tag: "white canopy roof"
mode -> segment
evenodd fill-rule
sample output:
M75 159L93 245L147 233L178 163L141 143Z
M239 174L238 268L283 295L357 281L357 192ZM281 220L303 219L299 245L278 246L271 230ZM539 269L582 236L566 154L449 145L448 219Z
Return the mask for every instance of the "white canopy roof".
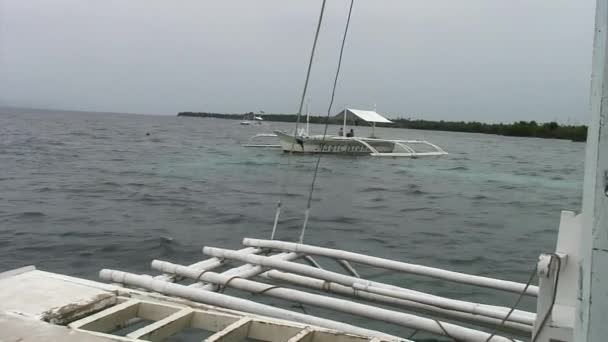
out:
M368 122L385 123L392 123L392 122L374 111L359 110L347 108L339 113L334 117L338 118L342 118L346 111L346 115L353 115L364 121Z

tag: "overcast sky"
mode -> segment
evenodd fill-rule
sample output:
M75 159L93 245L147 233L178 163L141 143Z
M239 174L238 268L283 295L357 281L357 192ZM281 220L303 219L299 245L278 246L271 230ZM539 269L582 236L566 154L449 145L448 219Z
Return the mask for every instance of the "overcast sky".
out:
M241 112L258 111L285 113L296 113L321 0L182 0L178 1L134 0L0 0L0 105L103 111L169 114L185 111ZM352 108L371 109L376 103L378 111L393 117L411 117L428 119L498 121L528 120L586 122L595 0L356 0L336 102L336 110L347 105ZM312 77L310 95L313 113L326 112L342 32L350 0L329 0Z

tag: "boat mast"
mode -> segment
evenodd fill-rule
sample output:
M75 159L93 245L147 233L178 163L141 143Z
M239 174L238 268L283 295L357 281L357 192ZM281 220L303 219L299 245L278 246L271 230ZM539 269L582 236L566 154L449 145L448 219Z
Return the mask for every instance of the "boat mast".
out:
M347 118L348 108L345 108L344 111L343 128L343 133L345 137L346 134L346 126Z
M586 153L582 210L583 218L582 259L580 267L580 276L574 340L584 342L596 342L605 341L608 334L608 325L605 320L608 315L608 249L608 104L602 101L608 97L608 0L597 0L590 102L591 112L588 130Z
M372 131L371 138L375 138L375 132L376 122L373 122L372 125ZM374 112L377 112L376 103L374 103Z
M310 98L308 98L306 105L306 135L308 136L310 135L309 130L309 116L310 112L309 110Z

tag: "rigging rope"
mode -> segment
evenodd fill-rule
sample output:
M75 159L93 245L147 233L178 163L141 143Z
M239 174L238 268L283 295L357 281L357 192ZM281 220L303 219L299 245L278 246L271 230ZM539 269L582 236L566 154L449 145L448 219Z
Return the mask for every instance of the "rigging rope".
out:
M332 90L331 99L329 104L325 121L324 131L321 144L325 143L332 107L334 102L337 85L339 78L341 67L344 50L354 4L354 0L351 0L347 19L343 37L336 71ZM299 243L303 243L304 238L309 218L312 198L317 177L322 153L319 153L317 158L309 193L306 210L303 224L299 240Z
M517 299L510 309L507 314L495 328L492 332L490 336L484 342L489 342L503 327L505 323L514 311L518 306L520 302L523 298L535 277L537 273L537 268L535 267L532 272L527 283L524 288L520 293Z
M291 148L288 156L287 163L286 176L288 176L290 168L290 162L298 131L298 129L307 92L315 53L321 26L323 20L326 3L326 0L323 0L320 11L315 34L309 60L306 76L298 111L296 118L296 124ZM281 198L279 198L271 235L271 240L273 240L276 232L281 210ZM281 193L286 192L286 185L289 179L284 179L288 177L283 177L282 184L282 189Z

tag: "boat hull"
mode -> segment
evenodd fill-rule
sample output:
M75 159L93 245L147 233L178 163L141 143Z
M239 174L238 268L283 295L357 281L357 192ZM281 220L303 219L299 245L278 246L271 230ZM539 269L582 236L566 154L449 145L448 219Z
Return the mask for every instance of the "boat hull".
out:
M275 132L279 138L281 147L284 152L305 153L322 153L345 154L369 154L374 152L367 146L370 146L380 153L392 153L394 149L394 143L390 142L369 140L364 138L355 138L332 136L326 136L324 140L322 135L312 136L305 136L296 137L280 132Z

